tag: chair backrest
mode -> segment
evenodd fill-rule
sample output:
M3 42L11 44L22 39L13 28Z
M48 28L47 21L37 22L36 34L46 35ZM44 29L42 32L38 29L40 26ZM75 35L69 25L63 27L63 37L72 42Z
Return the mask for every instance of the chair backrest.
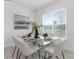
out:
M59 41L57 45L56 45L54 54L57 55L63 51L64 47L65 41L62 42L62 40L59 44Z
M14 36L13 39L15 43L16 47L20 48L21 52L26 56L30 55L31 54L30 50L31 52L31 48L28 44L28 43L25 42L19 37Z

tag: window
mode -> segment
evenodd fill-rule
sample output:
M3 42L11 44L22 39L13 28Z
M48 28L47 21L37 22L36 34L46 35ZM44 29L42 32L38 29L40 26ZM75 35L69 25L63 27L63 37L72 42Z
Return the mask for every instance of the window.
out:
M54 36L65 37L65 32L66 18L66 8L62 8L64 9L55 10L57 11L52 11L44 15L43 16L43 31L45 32L49 32L53 33Z

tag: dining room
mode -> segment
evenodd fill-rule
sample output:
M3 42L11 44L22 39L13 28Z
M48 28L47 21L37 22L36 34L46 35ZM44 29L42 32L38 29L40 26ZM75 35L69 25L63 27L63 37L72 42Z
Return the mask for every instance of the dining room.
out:
M7 59L74 59L74 8L73 4L74 6L74 1L72 0L5 0L4 3L4 10L5 8L4 13L5 11L4 15L5 19L4 20L4 29L5 27L4 32L4 58Z

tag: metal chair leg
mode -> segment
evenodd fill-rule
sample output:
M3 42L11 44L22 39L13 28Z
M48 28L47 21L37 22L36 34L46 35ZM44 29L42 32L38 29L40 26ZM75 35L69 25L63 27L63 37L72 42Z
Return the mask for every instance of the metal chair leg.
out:
M54 56L52 55L50 55L50 53L48 59L50 59Z
M65 57L63 51L61 52L63 59L65 59Z
M18 59L19 50L20 50L18 47L17 56L16 54L16 59Z
M58 59L60 58L58 56L54 56Z
M34 57L34 54L30 55L33 57Z
M19 59L20 59L20 58L22 54L20 51Z
M44 59L46 59L46 54L47 52L45 50Z
M15 46L12 54L12 58L13 58L16 48Z
M39 58L40 59L40 50L38 50Z
M27 56L24 58L27 59L29 57Z

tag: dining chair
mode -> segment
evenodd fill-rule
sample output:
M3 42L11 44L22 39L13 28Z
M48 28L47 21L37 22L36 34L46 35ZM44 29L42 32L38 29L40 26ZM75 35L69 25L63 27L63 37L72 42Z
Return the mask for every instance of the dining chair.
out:
M17 52L17 56L16 59L20 58L19 59L20 59L21 56L22 54L27 57L25 58L27 59L28 56L30 56L38 50L40 49L36 46L31 47L33 46L31 46L30 47L28 43L23 41L22 38L18 37L13 36L15 37L13 37L16 47L18 47L19 48ZM20 52L19 58L18 56L19 50Z
M65 57L63 51L63 45L62 44L64 43L60 43L57 41L53 43L51 43L47 48L46 46L45 51L49 52L51 54L55 57L57 58L55 59L59 59L58 54L61 54L63 59L65 59Z

